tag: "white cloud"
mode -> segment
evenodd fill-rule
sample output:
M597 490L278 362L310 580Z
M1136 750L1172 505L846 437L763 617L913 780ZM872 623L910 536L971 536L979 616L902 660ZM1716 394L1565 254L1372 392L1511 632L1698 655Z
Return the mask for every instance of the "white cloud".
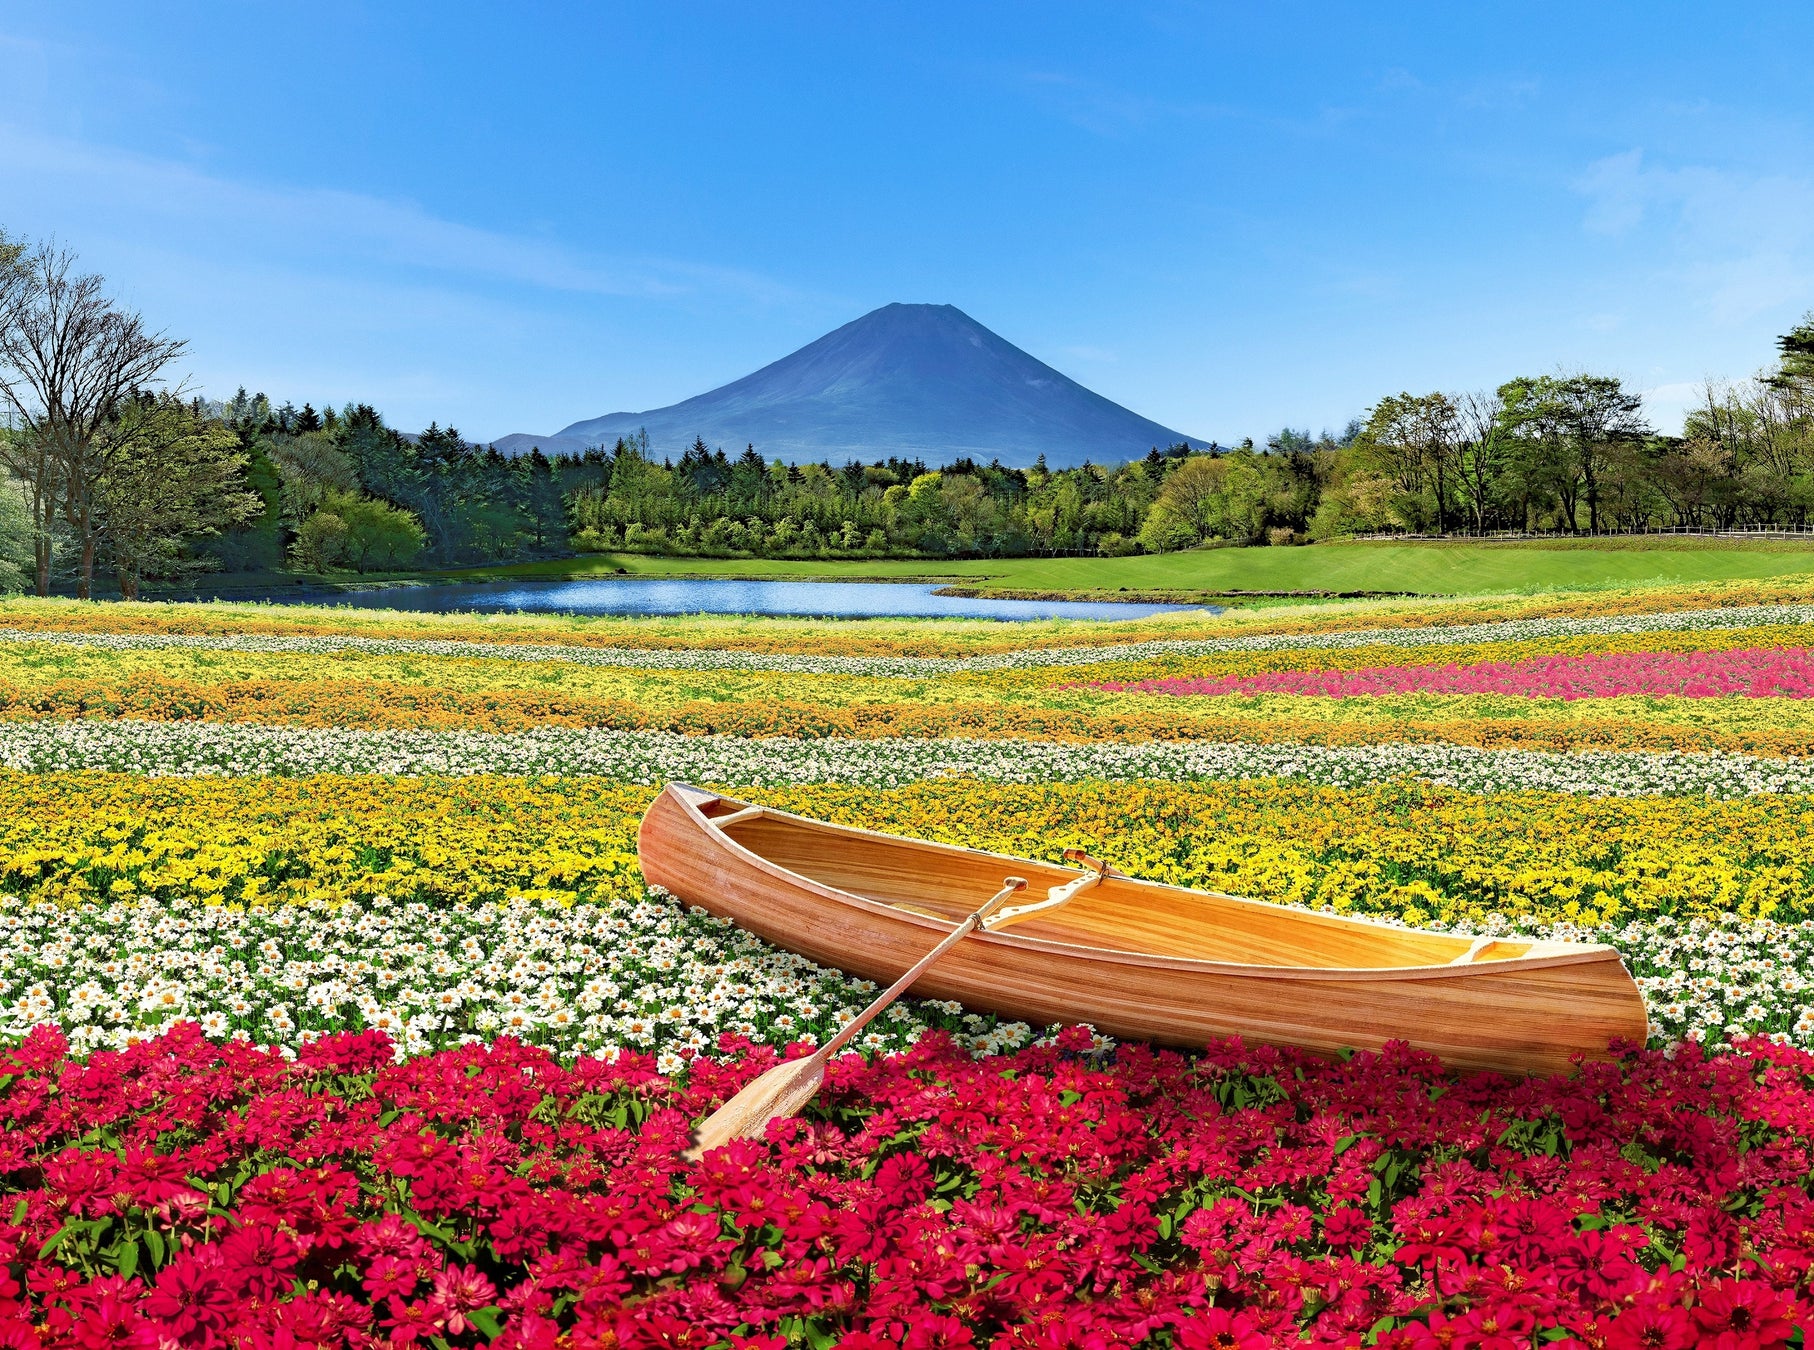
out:
M1672 433L1680 429L1687 411L1700 402L1704 385L1700 382L1680 381L1657 385L1640 391L1648 418L1653 426L1663 431Z
M507 227L489 228L446 218L418 204L336 189L251 181L186 164L0 122L0 224L15 234L56 237L76 250L83 265L103 272L118 298L191 343L180 374L206 394L229 393L241 381L281 397L372 401L400 426L419 427L432 418L484 435L572 420L621 403L649 407L696 390L669 388L655 332L665 314L767 313L803 299L797 292L753 272L669 258L611 253L608 238L589 248Z
M1596 161L1577 181L1576 188L1590 199L1583 225L1589 232L1612 236L1625 235L1642 223L1646 207L1647 190L1643 179L1642 150L1632 150Z
M1519 111L1536 100L1542 95L1542 82L1537 78L1507 76L1484 78L1465 85L1458 91L1457 100L1461 106L1472 109L1493 112Z
M1617 242L1651 230L1661 234L1665 261L1659 281L1683 286L1717 323L1738 323L1784 306L1799 309L1814 286L1814 178L1785 172L1761 173L1701 166L1674 168L1649 165L1641 148L1597 160L1574 184L1588 202L1583 227Z
M1101 136L1116 136L1147 123L1163 111L1163 104L1147 94L1131 93L1101 82L1052 71L1033 71L1022 74L1023 83L1042 107L1086 130Z
M669 259L605 257L532 236L476 227L437 216L415 204L340 190L251 183L212 175L190 166L0 124L0 199L54 203L73 221L77 215L135 221L135 234L156 226L187 231L189 237L256 235L262 253L362 262L486 281L510 282L553 291L619 296L656 296L704 292L735 293L744 298L773 301L789 294L783 286L751 272Z

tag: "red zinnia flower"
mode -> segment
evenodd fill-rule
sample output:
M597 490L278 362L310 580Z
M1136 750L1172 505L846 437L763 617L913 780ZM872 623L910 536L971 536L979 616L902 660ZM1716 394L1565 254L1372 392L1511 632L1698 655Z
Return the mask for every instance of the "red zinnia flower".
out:
M73 1339L84 1350L155 1350L163 1339L156 1325L142 1317L129 1300L110 1294L86 1308L72 1329Z
M1270 1342L1248 1313L1212 1307L1201 1314L1179 1324L1175 1343L1180 1350L1268 1350Z
M448 1331L458 1334L473 1326L466 1315L474 1310L492 1305L496 1298L496 1288L482 1272L467 1266L449 1266L436 1275L430 1305L436 1317Z
M1620 1313L1607 1324L1605 1350L1689 1350L1696 1342L1696 1325L1687 1310L1678 1304L1640 1303Z
M1693 1318L1700 1328L1699 1344L1711 1350L1765 1350L1786 1344L1795 1329L1789 1317L1793 1309L1769 1285L1753 1280L1720 1281L1701 1290Z
M276 1296L288 1286L301 1254L294 1240L283 1231L265 1226L243 1228L229 1235L217 1248L225 1282L248 1294L269 1299Z
M1372 1229L1371 1221L1365 1212L1355 1207L1344 1207L1331 1212L1324 1221L1324 1239L1331 1247L1352 1247L1364 1244L1371 1235Z
M198 1338L209 1344L225 1325L237 1301L236 1295L228 1289L218 1264L206 1264L193 1253L180 1258L159 1273L156 1284L143 1298L140 1305L143 1312L180 1338Z

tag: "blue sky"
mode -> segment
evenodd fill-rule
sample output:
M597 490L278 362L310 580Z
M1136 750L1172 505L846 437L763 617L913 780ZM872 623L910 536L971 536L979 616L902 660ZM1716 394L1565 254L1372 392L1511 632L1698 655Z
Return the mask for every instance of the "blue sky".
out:
M1814 295L1814 5L932 3L734 4L93 3L0 6L0 227L68 242L153 322L191 340L184 371L210 395L244 384L301 402L371 400L404 429L439 420L481 438L670 403L736 377L892 300L950 303L1087 385L1176 429L1226 442L1288 425L1335 428L1389 391L1473 388L1556 367L1611 371L1647 392L1656 419L1672 431L1699 381L1751 374Z

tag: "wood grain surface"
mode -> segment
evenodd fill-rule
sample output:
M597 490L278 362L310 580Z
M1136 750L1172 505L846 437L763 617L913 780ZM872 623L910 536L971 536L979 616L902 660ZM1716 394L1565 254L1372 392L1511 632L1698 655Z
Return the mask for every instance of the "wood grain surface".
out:
M1614 1039L1643 1043L1649 1029L1642 997L1613 947L1506 939L1487 943L1110 875L1062 907L998 933L976 932L919 979L915 997L948 999L1035 1025L1084 1022L1116 1037L1190 1046L1231 1035L1328 1054L1400 1041L1438 1054L1449 1067L1521 1073L1565 1071L1574 1055L1605 1058ZM639 852L647 881L814 962L886 984L900 975L1012 875L1027 877L1032 898L1084 874L1061 866L845 827L766 809L720 830L713 822L751 804L671 783L652 803L640 827Z

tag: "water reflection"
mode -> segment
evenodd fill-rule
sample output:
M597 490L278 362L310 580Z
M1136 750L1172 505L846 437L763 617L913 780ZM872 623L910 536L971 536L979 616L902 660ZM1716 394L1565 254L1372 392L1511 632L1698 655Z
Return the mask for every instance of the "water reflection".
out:
M601 578L560 582L503 582L467 585L395 586L330 595L273 594L261 598L276 602L323 603L430 612L488 612L529 611L632 615L704 613L824 617L974 617L1007 620L1058 618L1127 619L1192 607L1181 605L1084 601L983 599L935 594L930 584L684 579Z

